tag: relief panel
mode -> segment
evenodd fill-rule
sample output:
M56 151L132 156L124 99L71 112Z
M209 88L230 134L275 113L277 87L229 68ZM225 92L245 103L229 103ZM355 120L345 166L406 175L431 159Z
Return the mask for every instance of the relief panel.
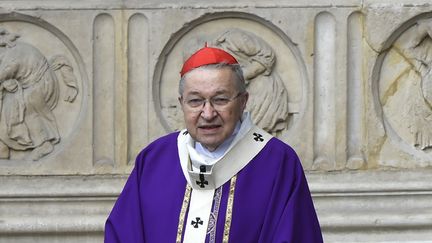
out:
M210 41L210 45L226 50L234 56L239 62L242 68L246 83L247 91L250 95L246 109L250 113L255 124L270 133L276 136L286 130L288 126L290 114L288 104L288 93L280 76L274 68L276 60L276 54L272 47L262 39L256 35L250 32L235 28L231 28L221 33L217 37Z
M252 118L256 124L277 137L284 137L295 125L299 118L303 116L306 100L304 96L306 83L302 61L296 47L286 35L276 27L253 15L235 13L237 14L214 14L208 19L198 19L180 31L166 46L161 56L167 55L166 59L159 63L160 66L154 78L155 82L159 84L154 96L158 97L156 110L160 110L160 118L165 124L166 130L178 130L184 128L182 115L177 98L179 96L178 91L179 71L184 60L197 50L207 45L224 49L229 52L238 59L246 78L247 90L250 94L247 110L251 112ZM243 17L233 17L234 15Z
M64 141L71 135L78 119L82 104L82 77L73 54L62 38L53 34L55 28L47 29L37 24L31 24L32 18L28 16L12 18L8 15L2 15L0 19L0 157L1 161L14 161L18 160L37 161L52 153Z
M389 141L384 142L381 165L388 166L407 167L428 166L432 165L432 122L432 108L431 104L432 80L432 14L424 14L413 18L404 23L391 35L386 43L387 47L380 55L374 68L377 74L375 78L377 90L376 99L377 110L382 113L383 120ZM402 152L406 154L399 160L386 159L392 146L397 147ZM410 155L414 157L406 161L402 158L409 158Z

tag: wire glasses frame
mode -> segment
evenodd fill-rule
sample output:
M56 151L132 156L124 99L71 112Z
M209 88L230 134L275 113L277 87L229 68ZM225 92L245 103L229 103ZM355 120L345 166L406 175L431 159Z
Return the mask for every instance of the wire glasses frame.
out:
M245 93L243 92L239 92L238 94L233 97L227 97L224 95L219 95L206 99L201 97L185 98L181 97L182 102L184 103L187 110L196 113L201 112L205 106L206 103L209 103L215 110L220 112L225 111L230 107L229 104L233 101Z

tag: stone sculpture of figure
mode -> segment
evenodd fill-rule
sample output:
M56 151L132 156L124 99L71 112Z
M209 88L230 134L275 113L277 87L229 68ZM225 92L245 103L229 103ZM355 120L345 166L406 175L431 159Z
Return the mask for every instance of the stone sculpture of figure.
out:
M403 114L407 114L406 121L410 130L414 137L414 146L422 150L427 149L432 147L432 19L423 19L418 21L414 27L414 35L405 46L403 51L406 58L410 63L421 80L421 85L414 85L414 87L406 101L407 106L403 108Z
M18 35L11 33L4 29L0 29L0 150L0 158L5 159L9 158L11 149L20 151L31 150L30 159L37 160L53 151L54 145L59 142L60 138L55 117L52 111L57 106L59 95L59 86L55 72L59 68L60 77L66 84L68 88L66 100L73 103L78 91L76 81L70 65L64 57L58 56L53 58L51 65L45 57L38 49L31 45L16 41L19 37Z
M260 38L251 33L238 29L233 28L226 31L216 38L216 40L211 44L224 49L233 55L239 62L242 68L247 84L247 90L250 94L250 98L247 109L251 112L252 119L257 125L273 135L277 135L287 128L289 115L288 110L288 93L279 75L273 70L276 59L275 54L271 47Z
M430 107L432 106L432 19L425 20L421 20L417 22L417 35L414 39L412 44L412 48L422 47L422 51L420 52L421 56L416 58L420 65L416 65L417 69L421 76L422 80L422 90L423 96Z

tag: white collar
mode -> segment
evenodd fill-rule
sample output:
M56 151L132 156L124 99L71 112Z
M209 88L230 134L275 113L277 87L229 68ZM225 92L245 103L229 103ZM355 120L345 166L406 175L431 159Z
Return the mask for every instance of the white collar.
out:
M195 149L198 154L213 161L218 159L223 156L235 138L239 131L242 124L242 122L238 121L234 130L230 137L227 139L213 151L210 151L206 148L200 143L199 142L195 142Z
M221 186L245 166L257 154L258 154L265 145L272 137L270 134L255 126L253 124L248 113L244 113L243 116L243 122L237 134L227 150L225 151L224 155L215 162L213 166L205 166L206 171L205 173L193 171L190 161L193 157L194 161L201 156L193 148L194 141L190 135L186 130L181 131L178 137L178 144L179 156L183 172L189 184L195 189L204 189L197 186L196 182L200 179L200 175L204 175L209 184L205 189L213 189Z
M250 129L253 125L252 121L248 112L246 112L242 115L242 119L237 123L235 128L231 136L226 140L214 151L210 151L204 147L201 143L195 141L195 148L190 144L188 144L188 150L191 158L192 166L194 171L199 171L200 165L212 166L220 160Z

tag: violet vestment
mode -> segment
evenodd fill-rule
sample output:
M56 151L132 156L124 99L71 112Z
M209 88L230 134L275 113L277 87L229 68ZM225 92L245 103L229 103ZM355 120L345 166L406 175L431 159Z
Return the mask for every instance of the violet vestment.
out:
M270 138L260 151L231 179L215 190L211 216L208 224L206 242L258 243L318 243L322 242L321 232L311 197L301 164L294 150L283 142L275 138ZM137 157L135 166L106 223L105 230L105 243L119 242L126 243L166 243L175 242L183 239L187 225L192 228L201 226L202 222L199 218L187 219L188 209L187 196L191 188L188 184L181 166L178 145L178 137L187 133L177 132L158 139L145 148ZM250 141L259 143L263 140L260 134L254 132ZM205 180L195 181L199 185L204 185ZM186 213L183 218L180 213Z

